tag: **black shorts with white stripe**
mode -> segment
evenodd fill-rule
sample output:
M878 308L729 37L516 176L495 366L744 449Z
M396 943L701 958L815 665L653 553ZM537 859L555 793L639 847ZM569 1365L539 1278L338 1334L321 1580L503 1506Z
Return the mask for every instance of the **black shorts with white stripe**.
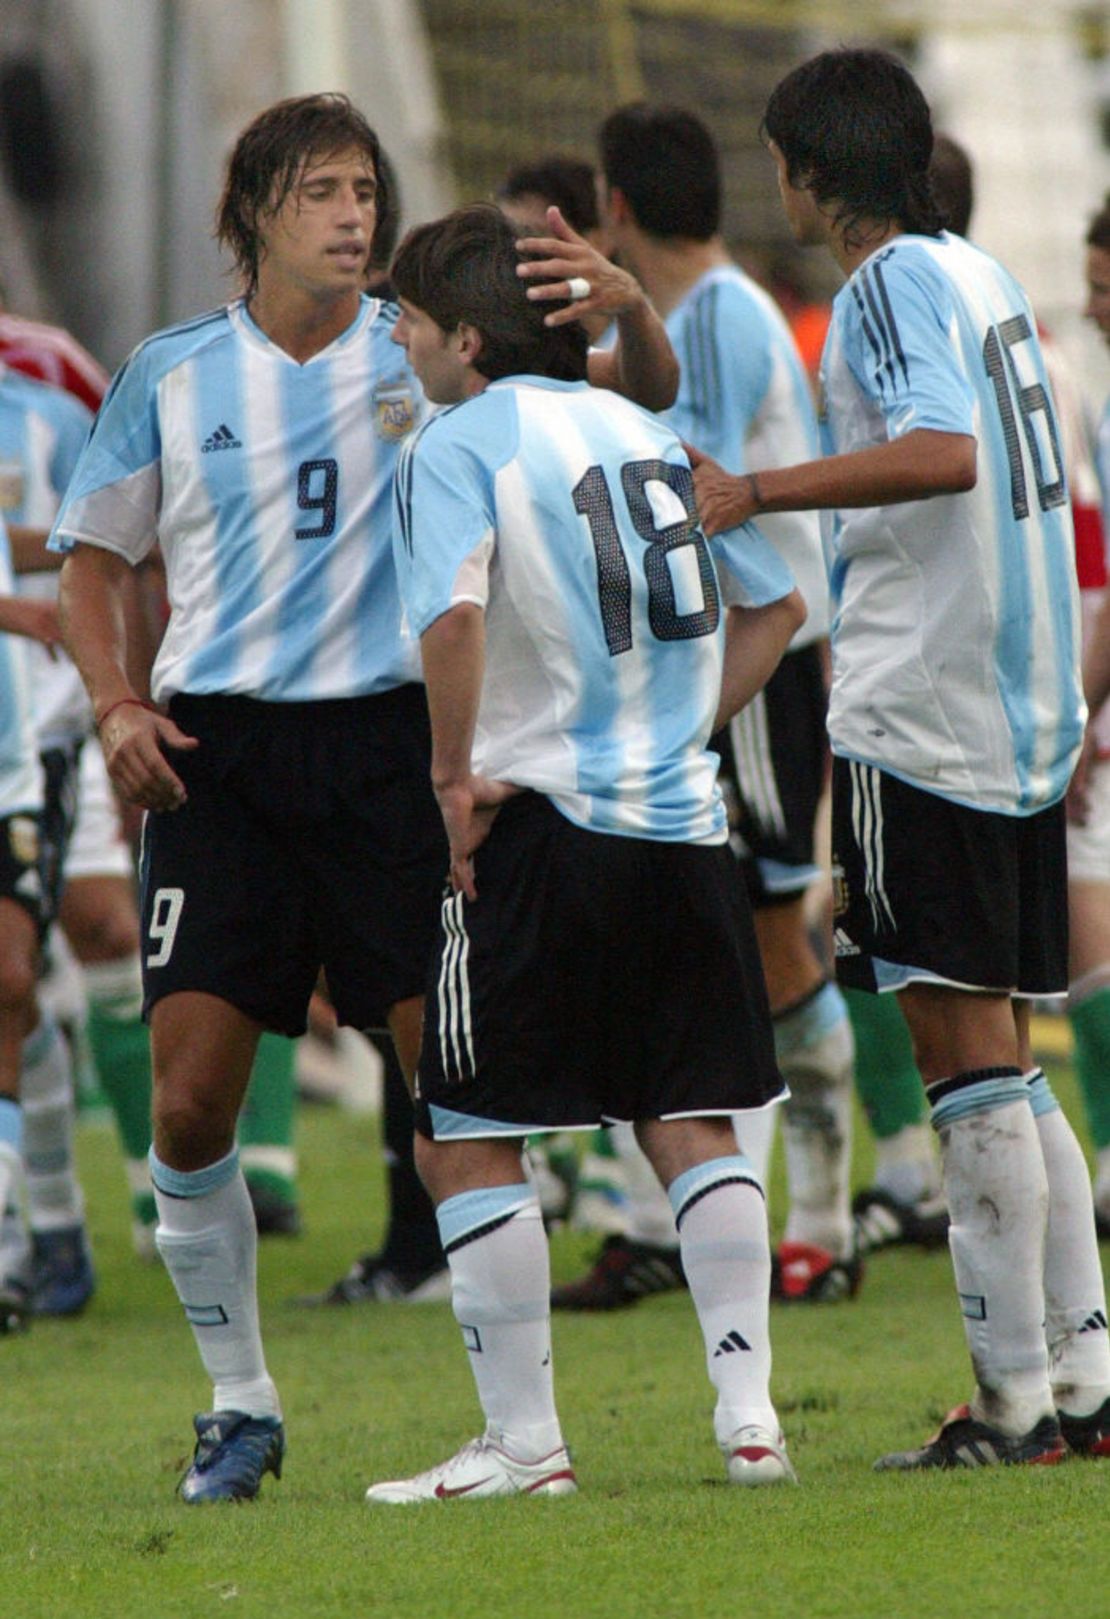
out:
M833 906L837 977L843 985L868 990L898 989L911 982L937 982L972 990L1043 996L1063 993L1067 984L1066 828L1063 803L1025 817L973 809L910 785L870 764L833 758Z
M824 661L820 642L787 653L763 690L709 744L720 754L722 787L729 807L731 839L754 909L795 900L820 874L814 860L815 819L828 768L826 722L827 696Z
M428 984L416 1107L417 1129L437 1139L523 1134L535 1130L589 1128L606 1121L719 1114L762 1105L782 1091L754 931L736 864L725 846L699 847L588 831L571 823L543 795L528 793L507 803L475 858L476 901L448 892L443 901L440 938Z

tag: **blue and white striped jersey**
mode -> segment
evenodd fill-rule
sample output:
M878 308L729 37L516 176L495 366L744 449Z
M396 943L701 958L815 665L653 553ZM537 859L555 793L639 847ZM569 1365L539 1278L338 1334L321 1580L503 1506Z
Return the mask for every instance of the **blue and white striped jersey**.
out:
M400 609L390 543L390 491L399 445L426 413L420 387L390 335L397 309L366 298L350 328L303 365L265 338L241 301L154 336L138 348L113 382L56 524L53 544L97 544L137 563L158 539L165 555L171 618L152 674L157 701L177 692L243 694L266 700L311 700L367 695L418 677L413 651L400 637Z
M93 422L92 413L70 394L0 365L0 510L8 522L49 530ZM46 749L85 736L91 728L92 716L85 688L74 665L63 653L52 657L45 647L28 640L26 650L39 746ZM18 575L15 586L20 595L49 600L57 599L58 573L51 571Z
M839 292L821 365L829 451L851 452L924 428L976 437L978 483L967 493L835 514L833 676L829 726L833 752L879 766L915 785L973 807L1024 816L1054 803L1066 790L1082 735L1084 713L1078 667L1080 641L1072 524L1056 422L1033 313L1021 288L1001 265L961 238L946 234L936 238L902 235L869 257Z
M473 601L486 610L486 670L473 757L476 772L543 792L574 822L595 830L667 841L714 844L726 839L725 814L716 783L717 758L705 749L720 695L726 604L762 606L789 593L792 577L770 544L750 526L707 543L696 525L692 475L679 441L663 422L608 391L530 376L499 380L472 399L436 415L403 452L396 487L395 551L408 624L417 637L454 604Z
M0 632L0 820L21 811L38 810L42 806L41 772L33 723L25 638ZM0 515L0 595L13 595L13 580L7 527Z
M820 454L820 440L809 384L793 338L778 306L766 291L734 265L722 265L701 277L667 316L665 326L681 367L678 398L665 417L679 437L713 457L730 473L739 474L812 460ZM828 635L828 579L817 512L759 514L756 525L772 540L792 571L807 605L807 618L791 642L794 649Z

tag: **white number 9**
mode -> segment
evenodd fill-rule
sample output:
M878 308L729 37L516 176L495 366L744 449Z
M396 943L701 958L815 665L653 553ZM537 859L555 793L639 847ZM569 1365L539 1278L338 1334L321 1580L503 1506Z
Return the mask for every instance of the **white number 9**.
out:
M159 947L147 956L146 964L148 968L160 967L168 961L171 955L185 899L183 889L174 887L158 889L154 895L148 936Z

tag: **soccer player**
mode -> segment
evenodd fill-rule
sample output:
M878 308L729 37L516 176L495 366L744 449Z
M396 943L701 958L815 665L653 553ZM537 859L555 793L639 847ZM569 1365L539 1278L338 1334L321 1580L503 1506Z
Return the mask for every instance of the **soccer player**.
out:
M927 179L933 136L928 105L907 69L881 50L826 51L791 72L771 95L764 122L788 222L800 243L825 245L848 280L837 297L822 369L829 457L739 479L706 460L695 471L700 512L710 534L764 510L823 509L835 514L833 676L829 723L834 755L833 843L838 970L846 983L899 995L939 1138L954 1270L975 1379L974 1393L923 1446L881 1458L880 1469L914 1469L1060 1461L1068 1451L1110 1452L1110 1347L1088 1180L1081 1150L1029 1048L1026 997L1061 994L1067 983L1064 796L1082 737L1077 588L1059 439L1033 316L1023 291L1001 265L943 228Z
M785 1299L837 1299L856 1291L860 1278L850 1201L853 1042L844 1003L809 941L804 894L820 872L814 862L814 824L826 770L825 659L828 590L818 519L808 512L771 516L764 528L797 578L809 615L768 684L715 741L736 815L734 843L748 887L770 999L779 1065L791 1092L781 1111L790 1195L784 1244L776 1258L774 1292ZM720 233L722 190L719 154L705 123L686 109L637 103L614 110L599 132L607 221L616 253L641 282L664 321L681 365L679 396L666 418L681 438L709 452L734 472L751 471L820 453L808 381L784 319L772 299L732 262ZM566 1308L612 1307L682 1281L674 1232L665 1203L655 1211L641 1194L630 1234L609 1239L590 1273L555 1292L555 1302ZM744 1149L765 1164L775 1117L772 1113L736 1121Z
M671 1200L717 1398L716 1431L732 1481L760 1485L793 1477L768 1390L768 1243L763 1194L736 1145L729 1115L780 1093L757 951L727 837L708 734L763 683L801 619L802 604L778 555L753 529L709 550L696 525L688 464L675 434L658 420L586 384L586 335L577 323L550 328L520 292L512 228L493 207L475 207L409 233L392 266L402 312L395 331L430 398L447 407L416 435L397 472L395 546L408 624L420 640L433 732L432 778L450 843L452 891L444 901L418 1074L416 1159L434 1200L452 1273L453 1301L486 1419L485 1434L427 1473L370 1487L371 1503L572 1492L576 1485L553 1401L547 1251L536 1193L521 1179L521 1138L530 1131L592 1127L605 1118L631 1118Z
M279 1399L264 1360L257 1312L254 1222L233 1138L260 1030L298 1034L321 965L340 1021L362 1028L388 1026L406 1068L415 1067L426 962L432 945L445 858L442 828L427 778L428 714L413 651L404 645L389 531L389 495L398 448L426 411L416 378L388 337L397 311L362 293L382 187L377 136L345 97L327 94L289 99L265 110L240 135L231 157L217 225L244 278L242 299L144 342L115 379L56 523L54 543L72 549L61 574L67 641L86 681L113 781L148 814L142 865L145 994L154 1060L154 1140L151 1163L159 1220L157 1240L214 1384L213 1411L196 1418L197 1453L181 1488L186 1502L255 1496L266 1471L280 1472L285 1443ZM118 602L129 568L148 554L157 536L166 560L170 618L152 673L153 705L128 680Z

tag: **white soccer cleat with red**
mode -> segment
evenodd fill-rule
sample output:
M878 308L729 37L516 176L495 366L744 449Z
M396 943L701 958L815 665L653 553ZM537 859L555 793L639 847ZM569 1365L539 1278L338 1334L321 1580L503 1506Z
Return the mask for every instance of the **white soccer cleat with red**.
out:
M784 1438L780 1430L773 1431L761 1425L752 1424L738 1428L721 1447L726 1460L729 1483L747 1486L758 1486L782 1483L798 1484L797 1478L786 1451Z
M564 1496L577 1492L577 1482L566 1447L561 1447L540 1460L529 1462L516 1460L487 1435L471 1441L445 1462L407 1479L386 1481L371 1486L365 1494L368 1503L406 1504L437 1500L472 1499L518 1495Z

